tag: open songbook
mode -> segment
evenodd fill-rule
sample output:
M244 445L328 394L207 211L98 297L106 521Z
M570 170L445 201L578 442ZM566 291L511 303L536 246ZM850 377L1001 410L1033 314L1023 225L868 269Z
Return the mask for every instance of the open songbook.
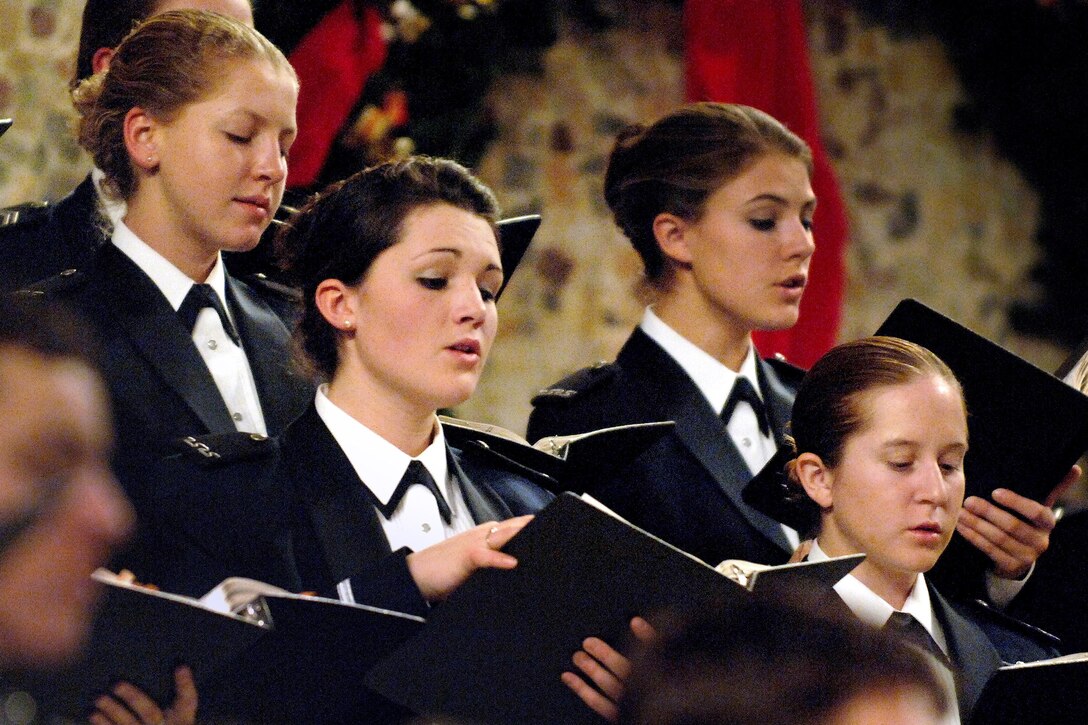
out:
M433 609L424 628L374 668L366 681L377 691L426 717L444 717L476 723L587 723L600 721L561 683L560 674L571 668L570 659L586 637L597 636L621 649L628 639L630 617L641 614L653 622L666 612L680 616L752 595L744 588L696 558L626 522L590 498L563 493L502 548L519 560L515 570L480 569L441 606ZM852 568L856 563L839 561L792 567L813 572L824 566ZM808 579L803 586L829 586Z
M558 483L549 487L556 493L571 491L579 493L591 487L592 482L610 478L672 429L675 423L668 421L623 425L576 434L545 437L533 444L509 430L493 425L442 416L440 421L448 441L457 448L482 448L546 475Z
M271 722L314 721L315 714L343 707L343 713L357 712L376 698L357 685L374 662L421 627L423 619L396 612L292 593L267 584L243 578L228 579L199 600L145 588L102 569L91 575L107 589L93 628L91 639L81 659L59 673L27 677L26 685L48 711L80 718L92 709L94 699L121 680L133 683L161 704L173 702L173 668L184 663L192 668L201 700L201 713ZM341 687L346 691L335 703L322 704L318 701Z
M806 561L774 566L733 559L723 561L714 568L719 572L752 592L765 585L770 584L777 586L802 586L814 584L832 587L861 563L865 558L864 553L831 558L825 561L813 562Z

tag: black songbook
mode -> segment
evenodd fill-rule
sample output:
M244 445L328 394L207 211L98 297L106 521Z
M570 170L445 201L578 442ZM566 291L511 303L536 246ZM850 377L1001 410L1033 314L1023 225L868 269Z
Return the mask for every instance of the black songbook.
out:
M541 223L540 215L533 214L500 220L497 224L499 232L501 249L500 257L504 273L504 280L496 294L496 300L502 294L511 279L516 268L522 259Z
M514 570L479 569L445 603L433 610L423 630L373 669L366 680L373 689L425 717L447 717L473 723L595 723L601 721L560 680L561 672L574 671L571 658L586 637L597 636L622 651L629 640L629 619L638 614L652 621L662 611L682 616L751 596L747 591L706 564L570 493L559 496L503 548L520 562Z
M555 493L569 492L582 493L597 482L610 479L673 428L676 424L671 421L630 424L570 435L548 436L532 444L511 431L493 425L442 416L441 420L447 440L456 448L484 450L547 476L543 480L530 476L543 487Z
M816 587L830 589L865 560L866 554L853 554L830 558L819 562L805 561L773 566L760 564L741 560L725 560L716 567L717 571L753 592L759 592L765 589L780 591L795 589L807 590Z
M928 348L950 367L962 385L968 411L969 448L964 464L967 496L975 495L992 502L993 489L1003 487L1042 503L1088 447L1088 396L984 337L912 299L902 300L876 333L909 340ZM931 578L946 595L971 598L980 595L976 586L992 561L957 533L931 573Z
M131 682L163 706L174 701L173 669L184 663L194 671L202 714L240 722L282 723L351 721L363 714L401 712L360 684L372 664L422 628L423 618L360 605L289 593L270 585L245 579L228 579L213 591L225 591L217 603L212 593L198 600L121 582L106 571L95 575L108 589L83 659L70 668L26 683L48 712L79 718L93 710L93 701L120 680Z
M901 302L875 334L902 338L924 346L941 358L953 371L963 387L968 409L969 449L965 461L967 494L989 499L993 490L1002 486L1041 503L1088 448L1088 397L1048 372L1037 367L982 336L912 299Z
M47 711L79 718L93 711L93 701L123 679L134 684L159 703L171 703L174 698L174 668L184 663L192 669L198 689L265 635L269 627L239 615L212 611L194 599L152 590L123 582L101 569L93 577L105 585L106 590L93 626L89 642L78 662L58 672L33 677L26 684Z
M1005 666L996 671L984 687L970 719L971 725L1020 725L1024 723L1067 724L1088 722L1088 699L1082 695L1088 686L1088 653L1079 653L1053 659Z
M13 120L9 118L4 119L0 119L0 137L13 125Z
M251 722L270 723L397 721L403 718L404 712L362 684L367 671L380 659L423 628L423 618L396 612L309 596L265 594L258 602L273 629L225 669L220 670L200 692L202 713Z

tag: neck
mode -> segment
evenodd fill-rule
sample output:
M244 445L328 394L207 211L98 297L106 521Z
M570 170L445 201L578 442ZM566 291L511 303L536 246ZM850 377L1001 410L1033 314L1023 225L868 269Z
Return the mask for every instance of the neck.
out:
M918 572L895 570L882 567L872 559L868 558L851 572L852 575L896 610L901 610L918 580ZM860 553L856 547L838 546L833 542L820 538L818 542L822 550L830 557L834 557Z
M161 220L158 215L151 212L147 201L137 193L128 203L124 223L145 243L161 255L195 282L202 283L206 281L218 258L218 249L205 249L184 236L172 232Z
M327 398L355 419L411 457L419 456L434 440L435 410L424 406L413 405L364 383L360 385L361 378L346 369L342 362L340 368L327 388Z
M705 297L695 289L694 284L678 281L654 303L654 311L660 319L685 338L735 372L739 372L751 346L751 330L742 325L736 318L709 304Z

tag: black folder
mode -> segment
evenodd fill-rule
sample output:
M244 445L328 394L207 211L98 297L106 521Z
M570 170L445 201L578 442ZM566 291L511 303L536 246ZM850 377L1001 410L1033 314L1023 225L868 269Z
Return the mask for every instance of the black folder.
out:
M908 299L901 302L875 334L907 339L930 349L952 369L963 387L968 409L969 449L965 461L967 494L989 499L994 488L1003 487L1042 502L1088 448L1088 397L1055 376L1035 366L993 342L915 300Z
M497 225L499 231L501 247L500 257L504 273L504 280L495 296L497 300L508 284L516 268L522 259L541 223L541 217L537 214L532 214L500 220Z
M312 722L393 721L404 711L366 689L361 682L372 665L422 628L422 617L314 597L286 594L260 596L253 608L261 612L261 624L240 616L215 612L193 599L137 587L107 583L107 593L83 659L59 673L28 677L20 683L36 694L47 712L79 718L93 710L93 701L120 680L130 681L162 705L174 701L173 669L182 663L191 666L196 680L202 715L224 718L232 722L288 723Z
M395 715L404 713L362 685L365 675L375 662L423 628L423 618L396 612L313 597L263 595L262 599L271 619L272 630L227 667L220 669L200 693L202 713L262 723L379 722L399 720Z
M1088 654L1083 653L1051 660L1002 667L986 683L970 719L971 725L1020 725L1027 722L1036 725L1070 725L1088 722L1088 698L1083 695L1088 686Z
M5 119L0 119L0 137L13 125L13 120L9 118Z
M746 590L689 555L568 493L558 497L503 548L520 562L514 570L481 569L431 614L423 630L372 670L366 681L377 691L427 717L448 717L474 723L587 723L600 721L560 680L561 672L574 670L570 660L586 637L597 636L621 650L628 640L629 618L641 614L653 622L656 614L665 610L682 617L713 605L729 604L751 596Z
M93 710L93 701L120 680L131 682L159 703L171 703L174 698L173 669L185 663L192 669L198 688L264 636L268 629L241 617L210 611L192 599L121 584L106 583L106 592L93 626L90 641L79 661L54 674L29 676L24 684L35 694L46 711L80 718Z
M665 421L625 425L568 436L550 436L532 445L504 429L443 416L444 432L448 441L457 448L484 450L544 476L540 477L520 471L545 488L557 494L565 492L581 493L592 488L593 484L609 480L675 427L674 421Z

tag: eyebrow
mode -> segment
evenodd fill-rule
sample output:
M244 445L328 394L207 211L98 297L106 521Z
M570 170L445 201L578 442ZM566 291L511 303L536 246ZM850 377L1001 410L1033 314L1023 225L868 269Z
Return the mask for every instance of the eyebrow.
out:
M272 124L272 121L267 117L250 109L239 108L232 111L227 114L227 121L233 116L241 115L245 116L250 120L256 121L262 123ZM281 134L297 135L298 130L297 125L293 125L282 128L280 132Z
M447 253L459 258L464 256L463 251L455 248L440 247L428 250L420 253L415 259L419 259L431 254L436 254ZM489 263L484 271L488 271L495 270L501 273L503 272L502 268L500 264Z
M769 201L778 204L786 206L790 205L791 201L779 195L771 193L762 193L748 200L746 204ZM806 198L802 206L815 208L817 201L816 196Z

